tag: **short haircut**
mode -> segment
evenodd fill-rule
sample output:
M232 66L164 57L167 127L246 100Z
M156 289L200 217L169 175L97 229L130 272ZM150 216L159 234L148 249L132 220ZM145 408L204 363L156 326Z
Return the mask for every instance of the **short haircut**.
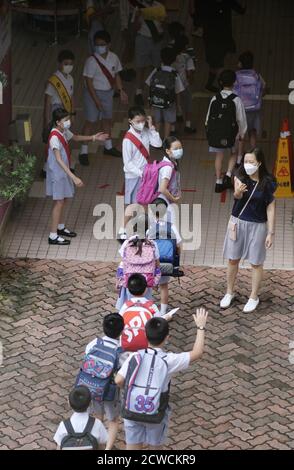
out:
M128 289L131 294L135 296L142 296L146 290L147 288L147 282L145 277L141 274L133 274L129 277L128 282Z
M134 106L128 110L128 115L129 119L132 119L137 116L146 116L146 112L145 111L142 107Z
M232 70L223 70L220 74L218 79L219 83L222 87L232 87L234 84L236 80L236 73Z
M89 390L86 386L77 386L70 392L69 397L69 402L71 407L74 411L79 413L86 412L91 402L91 394Z
M151 204L150 207L151 211L156 218L163 217L165 214L167 210L168 205L166 201L164 199L160 198L156 198Z
M59 52L57 60L58 60L58 63L61 63L66 60L70 60L74 61L75 59L75 57L72 51L70 50L63 50Z
M103 318L103 330L105 335L109 337L114 339L118 339L120 336L124 328L124 321L122 317L122 316L117 313L110 313Z
M185 33L185 29L184 25L179 22L175 21L168 24L168 33L170 36L170 37L174 39Z
M63 108L57 108L57 109L53 111L52 116L52 125L56 125L58 120L59 121L60 121L66 117L68 117L70 113Z
M111 37L109 33L105 30L99 30L101 31L97 31L94 36L94 43L98 39L104 40L108 45L111 41Z
M188 44L189 44L189 40L187 36L183 35L177 37L175 41L174 47L176 54L178 54L185 50Z
M145 326L146 337L147 337L149 343L153 346L157 346L161 344L165 340L169 333L169 325L167 321L163 318L161 317L154 317L148 321Z
M241 68L244 69L251 69L253 68L254 60L254 56L252 52L248 50L239 55L239 61L241 64Z
M176 55L177 55L174 49L175 48L168 47L166 47L161 50L161 60L164 65L170 66L176 59Z

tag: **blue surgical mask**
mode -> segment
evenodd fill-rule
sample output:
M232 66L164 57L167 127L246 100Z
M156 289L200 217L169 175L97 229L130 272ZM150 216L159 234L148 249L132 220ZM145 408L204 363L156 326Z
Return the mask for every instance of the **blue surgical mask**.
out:
M102 45L104 46L95 46L95 52L100 55L102 55L106 53L108 49L106 45Z
M180 149L172 150L172 154L173 158L177 160L182 158L183 154L183 150L182 148Z

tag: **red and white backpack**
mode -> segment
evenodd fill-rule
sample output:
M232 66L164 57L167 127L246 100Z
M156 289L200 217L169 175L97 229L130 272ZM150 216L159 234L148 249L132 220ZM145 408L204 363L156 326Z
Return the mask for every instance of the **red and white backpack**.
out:
M127 308L123 314L124 323L125 325L121 338L121 346L124 351L128 351L135 352L141 349L146 349L148 345L148 342L146 337L145 328L147 321L154 317L155 311L153 307L153 301L148 301L144 303L138 302L140 301L135 302L130 300L126 302Z

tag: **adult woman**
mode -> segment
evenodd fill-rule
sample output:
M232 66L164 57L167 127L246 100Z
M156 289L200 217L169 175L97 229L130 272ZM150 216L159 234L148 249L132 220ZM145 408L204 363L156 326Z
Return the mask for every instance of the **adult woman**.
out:
M246 259L252 264L252 290L248 301L243 309L243 313L249 313L255 310L259 303L258 292L263 276L263 265L266 255L266 250L272 246L273 241L275 218L275 202L273 194L276 188L275 180L267 170L263 153L260 149L256 148L245 154L244 161L235 178L235 189L234 193L235 201L224 244L224 257L229 260L227 275L227 292L220 303L221 308L229 308L234 297L234 287L239 265L240 259Z

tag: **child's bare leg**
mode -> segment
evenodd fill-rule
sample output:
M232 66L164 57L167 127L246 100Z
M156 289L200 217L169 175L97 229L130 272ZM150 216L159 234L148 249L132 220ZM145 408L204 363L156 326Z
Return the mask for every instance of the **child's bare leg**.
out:
M161 303L161 312L160 310L161 315L163 315L167 312L168 302L168 283L166 283L160 285Z

